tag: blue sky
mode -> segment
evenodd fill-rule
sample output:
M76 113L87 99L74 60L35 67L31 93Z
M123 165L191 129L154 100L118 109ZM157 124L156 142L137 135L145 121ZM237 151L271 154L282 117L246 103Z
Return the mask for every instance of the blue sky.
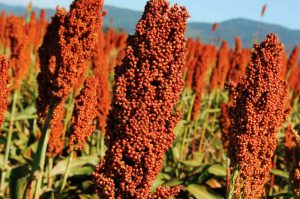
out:
M189 10L191 17L190 21L209 22L219 22L230 19L240 17L256 20L260 20L270 23L277 24L293 29L300 29L300 0L170 0L171 4L177 3L181 5L185 5ZM147 0L105 0L105 4L110 5L137 10L143 10L144 7ZM60 5L64 7L68 7L72 0L32 0L34 5L40 7L48 7L53 8L57 5ZM0 0L0 2L9 4L20 5L26 5L30 0ZM264 4L267 4L267 10L265 15L261 20L260 16L261 9Z

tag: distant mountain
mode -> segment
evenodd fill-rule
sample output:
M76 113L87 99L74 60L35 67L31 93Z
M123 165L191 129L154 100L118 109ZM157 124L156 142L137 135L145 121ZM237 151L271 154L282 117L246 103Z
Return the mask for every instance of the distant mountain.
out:
M203 42L213 42L219 45L221 40L227 40L232 47L234 44L234 37L239 36L242 40L244 46L249 46L253 43L253 39L258 35L258 40L261 41L268 33L273 32L277 34L285 45L287 49L291 50L295 45L300 45L300 30L293 30L277 25L260 22L241 18L237 18L219 23L219 26L215 34L212 34L212 23L193 22L189 23L187 33L187 37L191 37L195 38L200 37ZM134 31L136 23L141 18L142 12L110 6L104 6L105 9L108 10L108 14L105 18L104 23L104 27L112 27L127 31L132 34ZM23 6L11 6L1 3L0 4L0 10L4 10L8 13L12 13L18 15L24 15L26 12L26 8ZM55 10L51 9L47 9L46 11L48 19L55 14ZM34 11L39 12L40 8L33 8Z
M252 44L254 39L258 34L258 40L261 41L268 33L273 32L277 34L285 45L289 50L296 45L300 45L300 30L293 30L277 25L259 22L251 20L241 18L237 18L220 23L216 32L214 36L211 32L212 24L204 23L190 23L189 26L187 35L194 38L198 36L204 41L209 41L212 36L213 35L213 38L221 38L228 41L232 45L234 42L234 37L238 36L242 39L244 46L248 46Z

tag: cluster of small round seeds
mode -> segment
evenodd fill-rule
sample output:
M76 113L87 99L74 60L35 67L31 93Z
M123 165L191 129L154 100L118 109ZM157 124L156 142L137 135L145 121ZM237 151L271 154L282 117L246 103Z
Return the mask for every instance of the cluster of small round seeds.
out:
M178 189L165 189L159 188L157 193L152 195L150 190L157 176L163 165L164 155L170 146L175 137L173 130L181 116L175 108L184 86L182 77L185 61L186 45L184 36L186 28L187 19L189 16L185 8L181 8L176 5L172 8L166 0L150 0L146 5L144 14L136 27L136 33L128 38L123 63L115 68L115 83L113 91L112 108L108 117L106 137L105 142L108 148L104 160L94 174L96 184L99 195L103 198L138 198L142 199L161 198L177 193Z
M269 34L265 40L259 45L255 45L252 54L250 66L247 69L246 75L242 77L239 83L232 90L233 102L230 111L231 124L229 128L229 141L230 145L229 152L229 156L231 160L231 168L234 169L238 168L240 173L238 181L243 183L243 185L236 184L236 194L242 193L245 199L253 199L260 198L264 193L264 187L269 178L269 174L272 164L272 158L277 145L276 140L277 131L284 121L288 111L285 106L285 102L287 97L287 83L280 79L282 66L281 66L284 54L284 48L278 37L274 34Z

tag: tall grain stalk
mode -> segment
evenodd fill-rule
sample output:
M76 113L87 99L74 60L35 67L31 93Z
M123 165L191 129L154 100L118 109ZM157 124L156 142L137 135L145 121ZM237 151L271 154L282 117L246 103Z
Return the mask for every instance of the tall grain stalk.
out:
M55 104L54 106L52 102L48 111L48 112L47 116L45 120L45 123L42 129L41 136L39 142L38 147L33 163L33 174L36 179L35 178L34 184L35 186L34 199L38 199L40 196L40 190L42 182L44 171L45 160L46 158L47 146L50 134L50 122L55 108Z
M18 96L18 90L15 90L14 93L13 97L12 108L10 116L9 129L7 137L6 147L5 150L5 154L2 169L1 178L1 182L0 191L4 193L5 186L6 172L8 167L8 163L10 152L13 131L14 123L14 119L16 111L16 107Z
M243 76L238 84L232 86L232 90L233 102L230 111L231 124L229 128L229 156L231 160L231 170L233 174L237 168L239 175L234 186L235 192L234 192L236 198L242 196L246 199L255 199L261 197L265 191L264 187L269 178L270 171L272 167L272 160L276 147L276 138L278 130L284 121L288 113L286 106L287 90L287 82L281 79L281 71L284 52L284 48L278 37L274 34L269 34L265 40L259 45L255 45L251 58L251 62L244 77Z
M108 148L105 158L99 165L94 175L98 193L101 198L166 198L174 196L179 193L181 186L171 187L158 187L154 194L151 193L151 188L163 165L165 153L175 138L173 131L180 118L180 113L175 109L184 86L183 75L183 67L185 63L186 44L184 37L188 15L186 8L177 6L171 7L167 0L150 0L147 4L143 15L136 28L135 34L128 38L123 63L115 68L115 82L113 92L112 107L108 117L107 128L105 142Z

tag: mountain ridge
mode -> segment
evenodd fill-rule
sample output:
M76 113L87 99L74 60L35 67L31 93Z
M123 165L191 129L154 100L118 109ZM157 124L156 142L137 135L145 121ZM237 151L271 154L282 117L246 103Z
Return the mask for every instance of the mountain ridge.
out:
M217 30L214 34L212 31L212 23L202 22L194 22L196 21L189 22L186 36L196 38L200 37L203 42L208 43L213 43L219 45L222 40L227 40L230 46L234 46L234 37L236 36L240 37L245 47L251 47L255 36L259 42L269 33L272 32L276 33L289 51L296 45L300 45L300 30L291 29L280 25L268 23L242 18L236 18L220 22ZM133 35L135 27L143 12L114 6L105 5L104 9L108 10L108 13L104 20L104 27L113 27L118 29L127 31ZM0 11L5 10L8 14L12 13L16 15L24 15L26 12L26 6L17 6L0 3ZM55 14L55 9L46 9L48 20ZM33 11L39 12L41 8L33 7Z

